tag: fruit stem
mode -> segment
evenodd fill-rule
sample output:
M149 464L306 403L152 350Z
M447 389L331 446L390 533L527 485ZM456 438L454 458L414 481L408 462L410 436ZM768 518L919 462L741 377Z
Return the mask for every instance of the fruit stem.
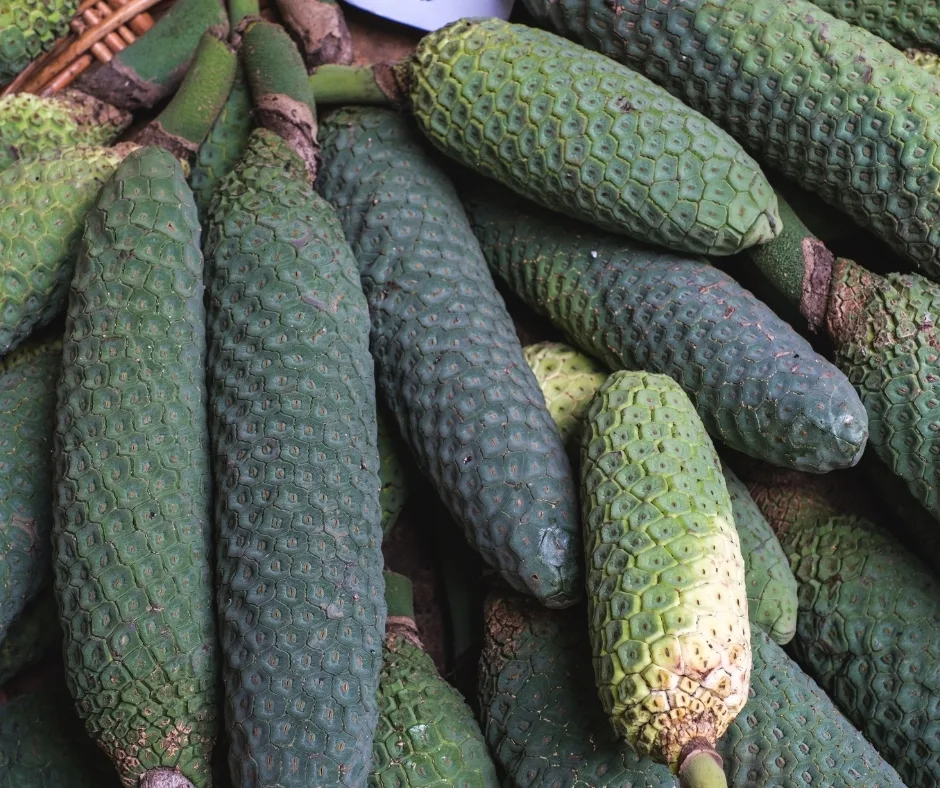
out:
M310 180L315 178L319 157L319 150L313 90L308 82L306 69L298 49L286 31L280 25L254 18L244 26L242 41L245 68L251 88L258 124L281 137L304 161Z
M228 8L231 30L234 31L240 22L247 17L255 17L260 16L260 7L259 0L228 0Z
M389 618L404 618L414 620L413 589L410 579L403 575L389 571L385 571L385 595L387 606L387 614Z
M349 64L353 59L353 46L351 36L345 21L342 10L335 0L277 0L277 6L286 27L298 43L307 68L311 69L326 63Z
M235 78L237 59L234 51L224 39L227 33L222 27L213 27L204 33L197 48L194 62L174 97L156 119L152 121L134 137L134 141L142 145L152 144L164 147L177 157L191 162L227 99Z
M404 103L404 95L395 74L396 66L383 63L366 66L352 66L329 64L318 67L310 76L308 80L317 102L323 104L363 104L400 105Z
M140 788L194 788L192 783L178 771L174 769L164 767L160 767L149 770L141 776L139 784Z
M699 749L694 751L684 759L679 769L680 784L681 788L727 788L727 781L723 770L721 757L712 749Z

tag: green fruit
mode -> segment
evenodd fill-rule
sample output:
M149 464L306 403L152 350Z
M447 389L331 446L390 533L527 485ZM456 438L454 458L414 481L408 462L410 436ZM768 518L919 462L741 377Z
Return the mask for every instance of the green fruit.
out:
M383 408L378 408L377 413L377 443L379 454L379 474L381 486L379 501L381 509L381 522L384 535L390 533L410 494L409 480L403 464L404 458L404 448L397 433L397 426L391 423L391 415Z
M55 596L51 586L46 586L31 602L26 605L21 614L10 627L0 646L0 686L16 676L25 668L37 662L47 653L54 649L61 651L62 635Z
M895 769L909 788L933 788L940 780L940 636L940 584L931 571L887 533L862 517L841 513L816 488L817 478L791 472L776 471L766 467L742 473L753 497L775 531L789 559L800 588L797 632L791 646L797 659Z
M749 620L764 629L779 643L785 644L792 638L796 624L797 591L796 584L779 543L742 483L723 462L722 471L730 498L733 518L738 535L745 569ZM524 348L525 357L534 372L545 397L547 406L571 455L573 451L580 452L583 418L595 393L610 372L597 362L563 343L542 342ZM574 454L571 464L577 468L580 459Z
M726 256L773 238L780 230L775 194L758 166L729 135L643 77L599 55L549 33L495 19L457 21L423 37L407 66L406 88L418 125L437 148L464 164L543 205L610 230L676 250Z
M380 713L379 724L374 743L372 767L368 785L374 788L407 788L432 784L457 788L495 788L499 783L479 726L462 695L440 676L431 657L424 651L414 619L411 582L406 577L387 572L385 576L389 617L378 698Z
M422 473L429 477L469 541L509 584L553 606L571 605L581 593L582 574L575 482L560 438L523 354L505 305L494 284L452 184L429 153L406 116L386 109L358 107L338 110L321 123L322 163L316 187L335 207L357 258L372 320L371 348L376 360L378 384Z
M634 244L479 188L468 188L464 194L470 217L490 267L534 310L549 317L577 347L596 356L611 369L643 369L669 375L685 389L712 437L741 452L783 466L818 472L855 465L863 452L868 432L866 411L848 380L773 312L724 273L698 258L683 257Z
M52 454L56 405L56 387L61 366L62 350L61 338L32 340L0 361L0 507L0 642L25 606L49 580L51 555L50 536L53 524L53 471Z
M643 754L682 770L686 746L698 740L701 748L713 748L746 701L751 661L744 566L733 521L730 502L716 452L689 399L674 381L663 375L615 371L598 390L586 415L582 441L582 503L586 553L589 624L598 694L616 732Z
M599 704L592 698L590 653L583 635L583 610L549 611L519 597L495 596L486 606L486 637L480 665L480 697L486 738L494 757L508 774L510 788L595 788L676 788L668 768L639 755L612 734ZM894 771L834 706L826 695L763 633L755 629L751 639L753 661L748 702L718 744L731 788L905 788Z
M209 371L216 480L220 622L224 665L226 722L230 733L229 768L236 788L263 786L363 786L367 778L378 711L376 703L386 612L382 566L374 371L368 344L369 316L355 261L331 207L309 187L304 162L281 137L264 129L254 130L240 164L219 183L209 207L206 246L210 336Z
M524 0L538 21L645 75L728 131L761 161L819 195L923 268L932 279L940 277L940 208L940 88L932 75L908 61L900 51L871 33L830 16L808 0L665 0L653 3L634 0Z
M911 47L937 48L940 43L940 6L932 0L812 0L813 3L837 18L856 26L866 29L900 49Z
M216 733L217 651L210 557L212 553L211 479L205 381L205 316L200 232L195 205L178 160L165 150L147 146L128 155L101 190L87 220L69 297L55 433L55 511L54 538L56 591L65 634L65 655L70 689L87 730L111 758L127 788L168 772L199 788L209 785L211 754Z
M64 90L47 98L27 93L11 94L0 99L0 171L19 160L34 156L42 151L77 145L105 146L110 144L131 124L131 115L75 90Z
M199 211L200 219L204 223L207 209L218 182L233 169L244 153L252 127L251 114L251 94L243 69L239 65L234 83L226 101L207 136L200 146L193 165L190 182Z
M59 679L52 684L0 704L0 784L7 788L111 788L119 784L114 771L86 734L71 707L71 698Z
M68 34L68 25L79 5L78 0L5 0L0 7L0 84L10 81L32 61L51 47L57 39Z
M138 146L131 144L124 144L111 148L83 146L45 150L33 158L18 162L0 172L0 330L0 354L10 352L37 328L49 323L64 307L74 270L74 262L82 235L83 223L102 186L125 156Z

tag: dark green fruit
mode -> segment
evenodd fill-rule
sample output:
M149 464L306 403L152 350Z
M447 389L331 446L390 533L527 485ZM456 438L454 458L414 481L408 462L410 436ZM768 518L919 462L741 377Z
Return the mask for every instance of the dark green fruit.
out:
M13 622L0 646L0 687L16 676L25 668L36 662L53 649L61 652L62 640L62 630L60 625L57 605L53 588L49 584L25 607L19 617Z
M0 85L11 80L33 60L52 47L56 40L68 33L68 25L79 5L78 0L5 0L0 7Z

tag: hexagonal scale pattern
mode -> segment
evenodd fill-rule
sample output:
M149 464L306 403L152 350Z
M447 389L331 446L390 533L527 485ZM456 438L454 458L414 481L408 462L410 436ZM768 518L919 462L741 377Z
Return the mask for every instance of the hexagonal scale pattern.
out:
M417 124L437 148L464 164L547 207L626 235L680 251L728 255L773 238L779 232L776 196L759 167L731 136L641 75L555 35L497 19L458 21L422 38L409 64L409 94Z
M589 624L598 694L615 730L641 752L675 767L682 746L698 737L713 745L745 703L751 664L744 566L718 457L686 394L669 377L646 373L616 372L600 387L587 412L582 441L582 503L586 553Z
M907 60L902 52L874 34L834 17L807 0L527 0L525 5L541 23L641 73L726 129L760 160L813 191L924 269L935 280L940 275L940 82ZM901 5L938 8L933 0L886 0L885 6L900 10Z
M34 330L52 320L61 310L67 298L86 215L93 206L101 186L112 174L131 147L105 148L90 146L49 149L0 171L0 320L0 353L9 352Z
M500 785L478 723L462 695L440 676L431 657L423 650L412 621L399 621L391 625L386 637L379 695L380 720L374 743L369 788L407 788L413 786L449 786L456 788L495 788Z
M819 472L855 465L860 458L868 437L868 414L847 378L779 317L734 280L700 258L681 256L637 244L518 201L491 188L465 186L462 196L488 264L525 303L560 327L573 344L604 362L611 369L643 369L668 375L683 387L712 437L739 451L778 465Z
M940 782L940 585L933 573L886 532L864 518L840 513L797 474L763 472L744 477L753 497L773 527L789 559L799 585L798 630L791 646L797 659L894 768L909 788L931 788Z
M814 4L841 20L866 29L900 49L921 47L936 49L940 36L940 4L935 0L813 0Z
M135 788L142 773L157 767L176 767L198 788L210 784L210 760L216 732L217 643L210 559L213 546L209 441L206 407L203 263L195 205L178 161L164 149L149 147L130 153L101 190L89 214L69 298L56 418L54 551L55 584L64 629L69 688L89 732L112 758L126 788Z
M397 425L393 423L393 417L381 406L377 411L377 443L379 454L379 473L381 485L380 495L381 521L383 533L387 535L393 528L410 494L409 479L403 463L411 461L397 431Z
M68 24L79 5L78 0L9 0L0 7L0 83L8 82L27 66L30 62L52 46L56 39L68 33Z
M278 135L257 128L238 166L220 182L209 208L206 250L210 313L209 373L216 482L219 602L226 692L225 709L230 736L229 765L235 788L366 785L378 712L376 702L386 610L382 564L374 370L368 347L369 316L355 261L332 209L309 187L303 162Z
M471 543L508 583L556 607L571 604L583 593L576 485L562 443L534 377L525 360L513 324L492 279L454 188L407 117L390 109L343 108L324 119L319 130L323 157L316 187L335 207L357 258L372 320L371 350L376 360L378 385L421 472L431 479L444 503Z

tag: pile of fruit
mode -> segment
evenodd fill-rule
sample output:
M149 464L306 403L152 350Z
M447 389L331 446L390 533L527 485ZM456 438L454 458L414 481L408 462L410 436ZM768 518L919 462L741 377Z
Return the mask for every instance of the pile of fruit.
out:
M0 786L167 788L485 787L552 788L937 788L940 772L940 5L914 0L524 0L519 21L465 18L425 35L406 59L355 66L349 32L335 0L284 0L263 16L256 0L178 0L147 34L51 97L16 92L0 99L0 701ZM0 82L8 82L54 44L77 9L77 0L9 0L0 6ZM408 526L433 543L440 598L414 593L413 578L388 570L388 546ZM430 605L448 619L450 653L435 663L416 622ZM471 655L475 687L465 687L453 665Z

